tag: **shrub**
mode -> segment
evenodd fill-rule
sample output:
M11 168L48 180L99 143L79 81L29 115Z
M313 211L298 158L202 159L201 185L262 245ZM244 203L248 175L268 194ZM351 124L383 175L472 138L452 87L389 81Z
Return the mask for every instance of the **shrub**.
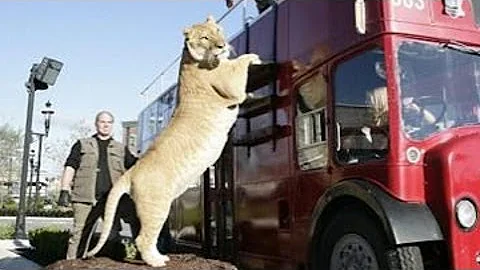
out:
M54 217L73 217L73 211L70 209L66 210L54 209L45 210L43 209L41 210L34 211L28 210L26 212L26 216L35 216ZM16 216L17 214L17 209L15 208L0 208L0 216Z
M37 263L44 266L51 264L59 260L65 259L68 245L68 240L70 235L68 230L62 230L54 226L50 226L48 227L38 228L28 232L28 236L30 244L34 249L33 252L33 260ZM137 251L133 243L121 238L115 238L115 240L109 240L98 254L98 256L106 256L116 260L131 259L135 258ZM94 234L90 247L91 249L98 240L98 234Z
M124 258L128 260L132 260L136 259L138 251L137 253L137 250L136 245L131 241L124 241L123 243L125 251L125 255Z
M15 229L14 225L10 224L8 225L0 225L0 238L1 240L8 239L13 239L15 235Z
M30 244L35 250L34 251L35 261L43 265L47 265L59 260L65 259L68 244L69 234L69 230L62 230L58 228L53 226L38 228L28 232L28 236Z
M119 261L123 261L125 259L135 259L137 252L137 250L134 243L129 239L121 237L118 237L107 241L97 255L101 257L108 257L115 260ZM97 244L99 234L95 234L92 240L90 247L91 248Z
M6 196L3 201L2 208L7 209L9 209L16 210L17 206L17 203L15 202L11 196Z

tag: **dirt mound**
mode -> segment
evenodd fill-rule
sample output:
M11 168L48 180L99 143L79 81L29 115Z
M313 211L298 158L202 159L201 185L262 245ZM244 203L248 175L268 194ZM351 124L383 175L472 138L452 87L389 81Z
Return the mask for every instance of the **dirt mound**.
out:
M171 254L169 263L168 261L165 267L151 267L147 265L142 261L138 260L126 261L118 261L105 257L92 258L84 260L80 259L74 260L64 260L58 261L46 267L45 270L73 270L94 269L101 270L105 269L126 270L163 269L161 270L187 270L191 269L200 270L238 270L232 264L216 260L202 258L192 254Z

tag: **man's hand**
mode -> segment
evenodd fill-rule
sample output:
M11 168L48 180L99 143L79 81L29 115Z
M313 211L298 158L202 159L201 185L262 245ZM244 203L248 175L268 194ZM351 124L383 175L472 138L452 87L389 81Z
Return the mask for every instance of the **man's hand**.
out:
M70 203L70 195L68 190L61 190L58 201L58 206L67 207Z

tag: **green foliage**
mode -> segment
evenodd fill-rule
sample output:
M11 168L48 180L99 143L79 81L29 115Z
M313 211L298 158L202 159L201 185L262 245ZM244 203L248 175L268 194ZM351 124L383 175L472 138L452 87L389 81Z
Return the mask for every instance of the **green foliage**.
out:
M3 204L1 206L2 209L16 210L17 206L16 202L15 202L11 196L5 196L3 200Z
M41 211L44 207L45 203L45 199L43 198L38 198L38 200L35 200L35 198L32 198L27 200L27 205L30 205L30 208L35 210L36 211Z
M16 208L4 208L0 209L0 216L16 216L17 212Z
M2 240L9 239L13 239L15 235L15 229L14 225L10 224L8 225L0 225L0 239Z
M28 236L30 244L35 250L34 253L35 261L42 265L47 265L59 260L65 259L68 245L69 234L70 235L68 230L62 230L57 227L53 226L49 226L47 227L39 228L32 230L28 232Z
M66 210L58 209L50 209L48 210L42 209L40 210L27 210L26 212L26 216L32 216L53 217L73 217L73 211L70 209ZM16 207L14 208L0 208L0 216L15 216L17 215L17 211Z
M20 129L16 129L8 124L0 125L0 181L5 182L19 180L20 176L20 172L22 152L21 151L22 147L23 131ZM5 186L2 186L2 195L6 195L7 191Z
M26 256L40 265L46 266L60 260L65 259L68 246L68 242L70 235L69 230L63 230L55 226L49 226L30 230L28 233L28 237L30 244L33 248L32 250L24 251ZM117 260L131 260L136 259L138 254L135 245L132 241L125 238L116 238L113 240L109 240L102 249L98 255L99 256L105 256ZM13 239L15 231L13 224L8 226L0 226L0 239ZM93 247L98 239L98 234L95 234L90 247Z
M137 249L134 243L132 242L126 242L125 244L124 242L125 252L125 259L129 260L133 260L136 258L137 254Z
M103 247L97 255L97 256L102 257L108 257L115 260L119 261L126 260L132 260L138 258L139 254L136 247L131 238L127 237L123 237L118 235L118 236L112 239L107 241ZM98 243L99 234L94 234L92 241L90 244L90 249Z
M41 265L48 265L60 260L65 259L68 246L68 241L70 234L68 230L62 230L54 226L47 226L49 227L38 228L28 232L28 237L31 245L34 249L33 254L33 260ZM116 260L131 259L135 259L138 251L132 241L125 241L125 239L117 238L113 240L109 240L102 249L98 255L99 256L106 256ZM90 245L91 249L98 240L98 234L95 234Z

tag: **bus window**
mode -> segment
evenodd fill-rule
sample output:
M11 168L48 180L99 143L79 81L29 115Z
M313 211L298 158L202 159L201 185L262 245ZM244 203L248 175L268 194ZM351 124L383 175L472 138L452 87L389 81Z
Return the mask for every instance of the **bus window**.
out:
M152 103L142 112L139 118L140 127L139 149L142 153L146 150L156 134L157 130L156 125L157 111L157 107L155 103Z
M325 166L327 161L326 126L325 117L326 95L326 83L324 77L320 74L318 74L298 88L297 106L296 130L298 162L301 169L306 170L319 168Z
M399 86L402 103L402 125L406 136L412 139L421 140L436 133L453 128L470 125L476 125L480 124L479 112L480 102L479 98L480 84L480 60L478 48L473 48L460 44L439 44L414 42L407 40L399 43L397 51L398 65L396 79Z
M352 164L365 162L373 160L383 159L388 151L388 104L384 65L384 55L381 49L376 48L362 53L339 64L334 71L334 82L335 114L337 141L337 160L343 163Z

